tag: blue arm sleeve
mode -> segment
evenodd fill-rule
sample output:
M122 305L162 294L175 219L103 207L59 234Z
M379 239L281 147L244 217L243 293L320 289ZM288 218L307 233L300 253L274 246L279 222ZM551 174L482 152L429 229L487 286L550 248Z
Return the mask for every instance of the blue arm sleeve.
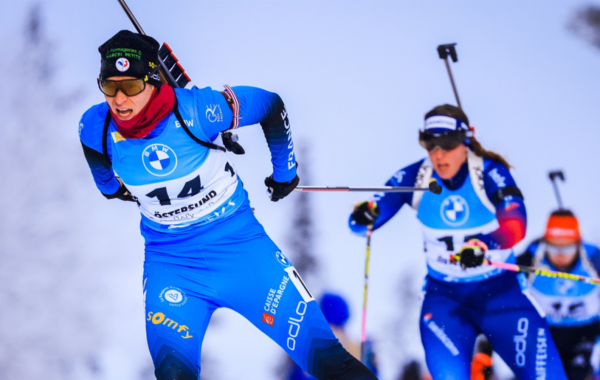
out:
M118 190L120 185L114 174L111 166L106 161L103 154L87 146L82 142L83 151L88 164L97 187L104 195L114 195Z
M229 106L225 97L220 91L213 90L209 87L200 89L196 87L192 87L191 92L194 96L198 115L205 122L201 122L202 129L205 135L213 141L217 138L219 133L228 129L232 126L233 113ZM184 98L190 90L180 89L174 89L178 97ZM202 135L197 137L202 138Z
M375 193L371 199L376 202L380 210L380 214L373 226L374 231L382 226L388 221L401 209L404 204L412 204L413 192L407 192L405 193ZM418 171L423 161L422 160L396 172L385 184L385 186L399 186L414 187ZM348 223L352 232L362 236L366 234L367 226L356 224L350 214Z
M587 243L584 242L584 246L587 253L588 257L596 270L600 275L600 250L597 246Z
M498 189L512 186L516 187L516 183L507 167L499 162L493 161L488 161L485 166L483 176L484 174L484 185L486 193L489 199L495 203L494 199Z
M281 97L277 94L258 88L246 86L237 86L233 88L240 105L240 127L261 123L262 128L271 153L271 160L273 167L273 179L278 182L288 182L294 179L296 175L296 161L288 115ZM222 102L221 108L228 111L223 123L214 123L204 130L208 136L214 135L229 128L233 116L222 95L219 101Z
M103 123L108 107L94 106L83 115L80 124L80 138L85 158L88 164L97 187L103 195L113 195L118 191L120 184L116 178L110 164L106 161L102 152L102 137ZM111 158L110 144L108 144L108 156Z
M481 235L478 238L488 245L489 249L506 249L511 248L519 242L525 237L527 222L527 214L523 198L515 195L508 195L501 197L499 190L508 187L512 187L516 188L516 184L508 168L499 162L491 161L488 166L484 169L484 185L486 194L495 206L497 220L499 224L499 228L490 233Z

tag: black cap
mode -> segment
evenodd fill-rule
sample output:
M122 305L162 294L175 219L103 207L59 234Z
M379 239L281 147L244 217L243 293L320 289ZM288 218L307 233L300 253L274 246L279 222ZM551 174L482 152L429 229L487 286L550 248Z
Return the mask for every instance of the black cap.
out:
M139 34L126 30L122 30L115 35L98 48L101 55L101 65L99 78L104 80L114 76L129 76L142 79L155 86L159 87L161 84L159 72L158 56L159 44L155 39L149 36Z

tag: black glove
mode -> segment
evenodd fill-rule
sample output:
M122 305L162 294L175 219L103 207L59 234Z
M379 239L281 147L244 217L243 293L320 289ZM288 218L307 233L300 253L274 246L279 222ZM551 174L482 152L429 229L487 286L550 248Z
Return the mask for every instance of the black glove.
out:
M376 202L372 201L366 201L356 204L353 212L352 217L355 222L360 225L370 225L374 224L380 213L380 210Z
M119 199L124 201L137 202L137 198L132 195L126 187L125 185L119 177L116 177L120 184L119 188L116 193L110 195L102 194L108 199Z
M298 174L294 179L289 182L278 182L274 180L272 175L268 176L264 182L268 189L269 189L271 201L276 202L281 199L285 198L288 195L298 186L299 182L299 178Z
M463 269L477 267L482 265L484 261L485 255L488 249L487 245L481 241L476 239L471 239L462 247L457 256L459 256L460 264Z

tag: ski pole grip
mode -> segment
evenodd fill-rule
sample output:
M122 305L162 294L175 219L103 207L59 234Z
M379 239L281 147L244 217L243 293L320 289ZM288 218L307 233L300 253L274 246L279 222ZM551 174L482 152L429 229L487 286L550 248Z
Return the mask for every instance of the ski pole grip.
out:
M560 171L553 171L549 172L549 178L553 183L555 180L555 178L559 178L560 180L564 182L565 181L564 174L563 172L559 170Z
M436 195L441 193L443 189L442 188L436 180L432 178L429 183L428 188L431 193L436 194Z
M456 43L452 43L450 44L443 44L438 46L437 49L440 59L447 59L449 54L453 62L457 62L458 61L456 49L455 50Z

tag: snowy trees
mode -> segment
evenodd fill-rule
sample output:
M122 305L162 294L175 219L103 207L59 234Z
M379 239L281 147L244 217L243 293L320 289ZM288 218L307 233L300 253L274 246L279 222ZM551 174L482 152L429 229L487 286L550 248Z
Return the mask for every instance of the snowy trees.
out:
M83 157L77 135L77 114L82 112L81 91L70 89L58 79L57 44L46 35L41 6L31 7L23 30L15 31L3 45L11 52L0 63L0 71L5 73L0 91L0 106L3 119L1 128L0 171L2 182L0 239L0 378L31 379L99 379L108 376L106 369L111 336L134 330L141 343L141 354L148 356L143 345L143 324L138 317L134 328L128 321L127 309L118 312L115 307L125 302L141 308L141 275L128 273L138 286L131 286L131 291L120 292L121 270L131 272L132 261L124 258L117 266L107 261L119 254L119 249L107 252L121 238L117 232L111 239L93 237L91 231L95 222L107 222L99 210L100 202L106 202L95 190ZM111 296L119 291L125 300L117 301ZM131 254L140 268L141 255ZM112 272L101 272L112 267Z
M315 257L316 241L315 232L316 228L313 220L314 212L311 200L311 195L307 193L300 193L292 195L294 203L293 208L294 211L290 229L288 233L288 242L291 248L290 256L294 265L303 277L316 279L318 272L318 262ZM297 144L297 149L300 155L303 159L302 165L298 166L299 175L303 184L311 183L310 170L310 153L306 146Z
M577 12L571 21L569 28L570 29L596 47L600 49L600 7L592 5L585 6Z

